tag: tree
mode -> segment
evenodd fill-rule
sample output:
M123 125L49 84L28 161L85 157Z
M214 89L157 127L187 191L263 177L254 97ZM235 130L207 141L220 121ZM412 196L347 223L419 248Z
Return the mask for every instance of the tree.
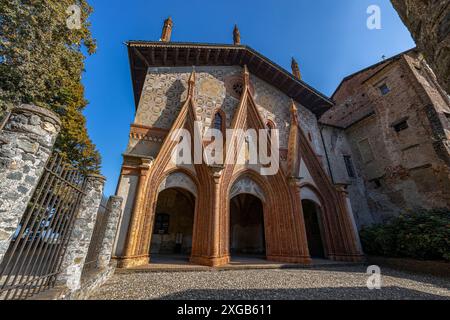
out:
M96 44L91 34L88 18L93 10L85 0L0 0L0 110L5 110L15 105L26 103L33 104L50 109L57 113L62 121L61 132L56 143L56 147L61 153L65 157L85 172L98 172L100 167L100 156L95 146L90 140L85 126L86 120L82 113L87 104L84 95L84 88L81 82L81 77L84 70L84 53L93 54L96 49ZM67 9L74 5L79 8L80 18L80 24L75 28L67 22L69 18L75 16Z

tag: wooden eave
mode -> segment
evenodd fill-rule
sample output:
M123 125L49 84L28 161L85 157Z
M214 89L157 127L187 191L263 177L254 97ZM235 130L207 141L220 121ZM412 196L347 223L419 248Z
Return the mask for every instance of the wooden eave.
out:
M318 117L333 106L333 102L327 97L270 60L249 47L242 45L212 44L182 43L176 42L130 41L126 43L128 50L133 87L136 109L138 105L148 68L153 67L203 66L230 66L237 65L242 66L247 65L250 72L259 78L269 83L311 111Z

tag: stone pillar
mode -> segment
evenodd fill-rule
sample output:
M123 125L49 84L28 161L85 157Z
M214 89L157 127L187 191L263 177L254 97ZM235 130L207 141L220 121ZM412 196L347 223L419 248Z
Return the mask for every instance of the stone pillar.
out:
M99 254L98 259L98 268L106 268L109 264L111 260L113 246L115 238L118 228L118 224L119 220L122 210L122 206L123 198L114 196L111 196L108 201L107 207L110 211L106 225L105 231L104 238L101 245Z
M57 115L46 109L31 105L23 105L13 109L3 128L0 132L0 262L7 250L29 201L42 174L46 163L52 152L53 146L61 127L61 123Z
M81 278L82 272L94 229L98 212L102 197L105 178L99 175L88 175L86 178L85 194L82 198L77 216L74 221L74 225L62 265L61 272L58 278L58 282L64 283L69 289L73 291L80 288Z

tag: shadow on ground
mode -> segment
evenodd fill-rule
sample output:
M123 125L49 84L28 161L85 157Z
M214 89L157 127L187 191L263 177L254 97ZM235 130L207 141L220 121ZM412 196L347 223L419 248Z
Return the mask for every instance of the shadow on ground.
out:
M380 290L370 290L366 288L356 287L328 288L292 289L259 289L237 290L223 289L219 290L207 289L195 289L183 291L161 297L159 300L448 300L448 298L437 295L430 294L414 290L393 286L383 288Z

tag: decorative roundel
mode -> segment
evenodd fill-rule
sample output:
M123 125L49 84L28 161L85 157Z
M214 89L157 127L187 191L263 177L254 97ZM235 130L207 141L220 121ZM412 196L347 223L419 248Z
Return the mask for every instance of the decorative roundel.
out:
M226 89L228 94L237 99L240 99L243 93L244 87L244 83L241 75L234 75L225 79L225 83ZM254 89L252 84L250 82L250 91L253 96L254 93Z
M243 81L237 81L233 83L232 86L233 91L236 96L239 97L242 95L244 86L242 82Z

